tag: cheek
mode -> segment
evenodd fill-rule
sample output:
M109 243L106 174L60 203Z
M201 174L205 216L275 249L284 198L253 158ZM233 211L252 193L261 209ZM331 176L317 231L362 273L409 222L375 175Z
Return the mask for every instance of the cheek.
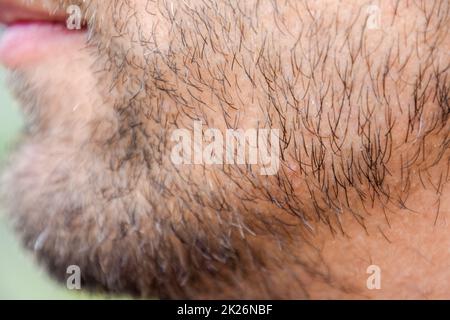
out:
M170 35L173 31L171 27L170 15L175 8L179 6L176 2L163 4L159 1L135 0L119 4L101 1L96 2L87 7L86 15L91 18L91 27L94 34L93 41L97 43L100 49L110 55L116 61L110 61L117 66L121 63L120 59L126 56L131 59L137 57L142 59L144 54L148 54L157 49L165 51L170 47ZM138 65L142 62L137 60L132 62Z

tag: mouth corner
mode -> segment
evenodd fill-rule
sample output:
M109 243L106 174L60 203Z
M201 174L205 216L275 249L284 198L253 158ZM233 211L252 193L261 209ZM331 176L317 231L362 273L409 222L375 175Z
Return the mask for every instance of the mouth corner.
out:
M51 55L51 51L65 46L68 42L73 40L81 34L85 33L87 26L80 10L74 10L68 13L64 10L52 10L42 4L34 3L25 3L14 0L0 0L0 63L9 68L15 68L20 67L29 62L34 61L45 56Z
M29 22L37 22L53 24L62 24L71 30L80 30L86 28L86 20L78 6L74 5L70 5L71 10L55 7L53 10L41 3L31 2L24 3L16 0L0 0L0 25L7 27L15 24Z

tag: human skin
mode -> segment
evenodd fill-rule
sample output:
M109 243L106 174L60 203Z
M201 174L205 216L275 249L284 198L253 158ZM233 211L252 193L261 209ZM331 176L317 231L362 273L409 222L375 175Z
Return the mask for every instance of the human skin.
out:
M380 28L369 28L368 9L372 1L328 0L253 0L169 1L132 0L126 1L80 1L90 36L85 44L60 52L34 65L13 68L11 85L23 108L28 127L4 174L2 184L3 201L25 242L56 277L64 280L68 265L80 265L84 287L147 297L182 298L450 298L449 172L449 127L450 7L448 1L381 0L376 3L381 11ZM192 128L193 120L201 120L206 128L271 128L280 130L281 163L278 173L272 176L259 175L257 166L229 165L174 165L171 161L171 135L176 128ZM371 290L366 286L369 265L381 267L381 289ZM63 11L69 2L48 2Z

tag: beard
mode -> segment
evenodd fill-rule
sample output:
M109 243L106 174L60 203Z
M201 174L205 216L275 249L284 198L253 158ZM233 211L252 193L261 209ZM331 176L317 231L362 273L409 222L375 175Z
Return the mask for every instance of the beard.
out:
M407 208L410 195L425 187L434 189L437 199L447 178L441 167L449 164L449 60L442 43L448 41L436 25L448 24L448 17L433 11L426 37L412 37L403 42L404 32L389 35L367 31L364 16L346 15L337 22L335 8L311 15L309 5L288 3L276 8L258 1L215 1L209 5L192 2L169 5L158 1L149 6L139 2L118 5L90 2L84 7L89 25L89 44L32 71L15 72L12 83L27 118L27 131L2 180L4 201L25 243L57 277L64 279L68 265L80 265L84 285L113 292L127 292L135 295L177 298L264 298L309 297L311 280L327 288L327 297L335 296L344 286L329 272L318 249L322 232L346 235L345 219L353 220L364 229L374 212L384 211L386 224L393 209ZM175 165L169 157L174 144L170 137L175 129L193 129L193 121L202 121L204 128L233 129L279 129L280 168L274 176L261 176L257 165ZM392 29L403 30L403 20L393 19ZM405 4L403 10L417 10ZM414 50L423 49L420 58ZM345 287L352 294L357 289Z

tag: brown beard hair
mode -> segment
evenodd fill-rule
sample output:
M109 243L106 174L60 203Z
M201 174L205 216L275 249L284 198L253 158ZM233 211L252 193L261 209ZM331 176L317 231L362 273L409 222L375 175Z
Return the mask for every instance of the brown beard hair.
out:
M345 234L345 227L340 223L342 215L351 215L364 229L371 212L381 210L389 224L389 213L398 208L408 209L408 198L419 190L432 188L439 199L449 178L449 58L443 52L448 44L449 6L447 1L435 1L433 6L416 7L408 1L397 1L397 11L415 10L422 13L428 24L426 30L414 30L419 35L409 43L400 34L389 37L369 35L366 17L361 10L344 19L334 11L313 13L307 1L219 1L187 2L170 6L166 1L147 1L146 12L137 12L134 3L112 1L107 5L90 0L84 8L90 30L89 51L96 60L92 72L98 75L97 89L104 98L102 107L110 110L105 116L92 119L88 125L89 137L82 144L69 146L70 160L56 149L65 143L62 137L51 136L39 129L40 117L28 117L31 127L38 128L24 145L41 143L47 154L35 160L37 169L29 171L20 160L6 173L5 201L27 246L34 250L57 277L64 278L67 265L74 264L81 266L84 284L114 292L127 292L135 295L177 298L308 298L308 280L315 279L327 284L328 290L352 292L356 289L340 283L328 273L314 239L315 229L325 225L333 234ZM206 127L241 128L249 99L254 107L257 128L280 128L281 170L272 177L261 177L256 166L212 166L177 167L170 162L171 132L178 127L191 129L193 120L202 120ZM16 91L24 102L38 95L23 75L16 74ZM159 17L152 30L141 30L138 14ZM160 25L169 26L170 32L166 43L162 43L157 31ZM269 6L273 28L266 28L261 17ZM391 27L401 29L404 20L393 13ZM42 189L42 174L45 170L48 184ZM286 12L296 12L292 22ZM292 45L282 49L281 40ZM304 27L290 28L295 21ZM22 190L30 193L21 198ZM28 104L30 110L40 107ZM424 50L419 57L417 47Z

